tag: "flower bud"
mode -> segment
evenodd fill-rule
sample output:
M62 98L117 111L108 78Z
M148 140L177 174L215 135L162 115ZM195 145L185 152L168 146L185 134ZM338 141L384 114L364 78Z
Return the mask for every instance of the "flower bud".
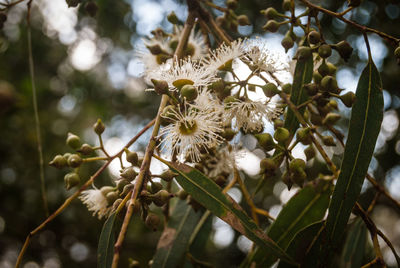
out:
M274 127L275 130L280 127L283 127L284 126L284 122L280 119L276 118L278 119L276 119L273 121Z
M49 165L59 169L66 167L68 164L66 159L61 155L56 155L53 159L53 160L49 162Z
M288 36L286 36L282 39L281 44L285 49L285 53L286 52L291 48L294 46L294 42L292 38L291 37L287 35Z
M336 79L334 77L330 76L325 76L321 81L321 86L322 90L329 92L336 93L339 91L339 90Z
M254 135L257 139L259 144L264 150L269 151L275 148L275 143L273 140L272 136L268 133L262 133Z
M271 7L270 7L265 10L261 10L261 13L269 19L273 19L279 16L279 14L276 10L275 8Z
M321 116L318 114L311 113L311 115L310 119L311 123L315 125L320 126L322 125L322 120L323 120Z
M98 119L96 123L95 123L93 127L96 134L101 135L103 133L105 129L105 125L102 123L101 119Z
M138 156L136 152L129 151L129 150L125 148L124 151L126 156L126 160L134 166L137 166L138 164Z
M192 101L196 99L198 95L198 92L196 88L192 85L185 85L181 88L180 92L182 97L185 98L186 98L187 101Z
M104 197L105 195L105 198L107 194L113 191L115 191L115 188L111 186L104 186L100 188L100 190Z
M69 166L73 168L77 168L78 167L82 164L83 161L81 157L77 154L73 154L69 156L67 161Z
M327 146L336 146L336 142L335 144L334 140L332 136L323 136L322 139L323 143Z
M172 12L168 14L167 19L171 24L178 24L179 22L179 20L176 15L174 11L172 11Z
M291 0L284 0L282 4L282 6L283 10L288 11L292 8L294 8L293 4L292 4Z
M179 199L184 200L187 198L188 194L184 189L180 189L176 195L177 195Z
M151 79L152 84L153 82L155 92L160 95L168 93L169 89L168 83L165 81L158 80L154 79Z
M149 228L150 228L154 231L156 231L158 226L160 223L160 219L157 215L153 213L149 213L146 218L145 221L145 225Z
M329 69L329 75L333 76L335 75L337 70L336 66L329 62L327 62L327 65Z
M134 189L134 184L128 183L130 184L125 185L123 188L123 190L121 194L120 195L120 196L124 196L126 195Z
M313 96L317 94L318 92L318 86L314 83L309 83L304 85L304 88L309 96Z
M87 13L88 14L92 17L94 17L97 13L98 7L96 3L92 1L90 1L85 4L85 10Z
M318 68L318 73L323 77L327 76L327 74L328 76L330 72L329 67L325 61L325 59Z
M240 26L246 26L251 25L249 18L246 15L242 14L244 15L239 15L237 18L237 20Z
M300 128L297 132L297 138L302 144L307 145L311 143L312 142L310 134L311 133L311 129L308 127L304 127L306 128Z
M236 9L237 7L237 0L227 0L226 3L227 7L230 9Z
M224 128L224 130L221 134L221 135L225 140L230 141L232 140L237 133L236 131L235 131L231 128Z
M64 177L65 188L68 190L69 190L74 187L80 184L80 178L78 174L74 172L72 172L67 174Z
M320 57L324 58L324 59L329 57L330 56L331 56L332 51L331 47L327 44L322 44L318 49L318 53Z
M225 88L224 81L221 79L218 80L210 85L209 88L215 92L220 92Z
M252 84L250 85L248 85L247 88L249 91L254 92L256 91L256 86Z
M400 46L396 48L394 52L394 54L396 58L400 58Z
M334 48L336 49L342 58L346 61L349 59L352 53L353 49L347 41L341 41L332 48Z
M280 143L282 143L288 140L290 136L290 132L286 128L280 127L276 129L274 135L275 140L276 140Z
M325 117L323 121L323 124L326 125L332 125L336 123L341 117L339 114L333 113L328 113Z
M282 85L282 91L287 94L291 94L292 86L293 85L289 83L285 83L287 84Z
M293 159L289 164L289 169L290 171L295 173L305 169L306 164L304 160L299 158L295 159Z
M124 179L120 179L116 182L117 188L120 192L123 192L125 186L131 183L128 180Z
M304 151L304 153L306 157L307 161L308 161L315 157L316 153L315 148L314 150L313 145L312 147L311 145L307 147Z
M115 212L121 203L122 203L123 199L119 198L117 198L112 205L112 212Z
M92 147L88 144L84 144L79 148L81 149L77 150L79 152L84 155L89 155L93 153L94 151Z
M349 92L345 94L340 96L339 97L345 106L351 108L354 103L356 99L356 97L354 93L353 92Z
M140 268L140 262L136 260L134 260L130 258L127 260L129 261L128 268ZM149 260L149 265L147 266L151 267L152 265L152 263L151 265Z
M321 75L318 71L314 71L313 75L313 79L316 84L320 84L321 80L322 80L322 76Z
M279 93L280 92L276 85L272 83L267 83L261 87L263 91L265 96L270 98Z
M291 178L291 176L289 172L285 171L282 175L282 180L284 184L285 182L286 186L287 184L288 190L290 190L293 184L293 182Z
M308 35L308 41L310 44L314 44L314 45L319 43L321 39L321 36L319 32L315 31L311 31Z
M172 180L172 179L178 175L178 174L169 169L165 171L159 176L159 177L165 181L168 182Z
M137 173L134 169L133 167L127 167L129 168L125 168L120 174L120 176L127 180L131 182L132 181L136 178L137 174Z
M260 168L262 173L264 173L273 174L276 169L277 169L277 165L275 161L271 158L265 158L260 161Z
M66 140L66 144L73 149L77 149L81 146L81 142L79 137L78 136L71 133L68 133L67 139Z
M292 177L293 182L297 184L298 186L302 188L306 179L307 179L307 175L304 170L300 170L296 172L297 173L292 174L291 179Z
M174 195L165 190L161 190L156 193L157 194L152 195L152 198L151 198L154 204L160 207L167 203L169 200L169 199L173 197Z
M118 195L117 192L113 191L112 191L106 194L106 196L107 202L109 206L110 204L110 206L114 204L114 202L118 199Z
M279 29L280 25L280 23L278 23L278 22L274 20L271 20L267 22L263 27L264 30L267 31L271 32L275 32Z
M300 46L297 51L295 57L298 61L303 61L311 57L312 57L312 49L309 47L304 46Z
M162 190L163 186L160 182L153 182L151 183L150 192L152 193L156 193L161 190Z

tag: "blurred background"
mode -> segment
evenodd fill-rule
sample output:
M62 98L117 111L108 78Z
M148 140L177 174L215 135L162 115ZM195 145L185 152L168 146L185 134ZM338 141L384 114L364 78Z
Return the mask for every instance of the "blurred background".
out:
M45 176L49 209L54 212L74 190L66 191L63 184L64 170L58 170L47 165L55 155L71 151L65 144L67 133L71 132L80 136L82 141L94 145L97 141L91 126L101 117L107 128L104 134L105 145L111 153L121 149L127 141L155 116L160 98L153 92L145 92L146 84L140 76L144 69L137 56L137 51L144 49L142 39L158 26L170 32L173 27L165 18L173 10L183 22L188 12L184 1L164 0L146 0L96 1L99 8L95 18L88 16L82 5L76 8L69 8L64 0L34 0L31 18L37 94L45 164ZM9 9L8 16L0 35L0 267L13 267L18 253L27 234L45 219L40 192L39 168L28 61L26 17L26 1ZM46 267L95 267L97 244L103 222L92 216L80 201L75 200L68 209L47 226L45 230L33 238L24 258L23 268ZM375 177L396 199L400 200L400 134L398 129L400 105L400 69L393 55L394 47L375 35L370 35L373 58L382 75L385 106L384 120L370 168ZM367 59L363 37L359 32L336 19L320 15L325 37L331 44L345 39L355 48L349 62L344 62L335 51L329 60L338 67L337 79L340 87L347 91L355 91L358 79ZM217 267L237 267L252 245L249 241L218 219L212 219L212 232L203 258ZM373 1L364 0L361 6L347 16L353 20L400 38L400 4L397 0ZM240 36L264 38L274 53L285 53L280 43L285 33L284 28L274 34L262 32L266 19L258 11L272 6L281 11L281 0L239 0L237 14L247 14L254 26L239 26ZM122 267L126 267L128 257L141 261L143 268L151 260L161 231L153 232L145 227L141 220L135 216L122 251ZM384 197L380 197L372 217L400 252L400 212ZM282 182L272 180L267 182L260 193L255 196L256 204L268 210L275 216L297 189L288 190ZM249 189L253 192L259 180L257 163L263 156L252 136L242 135L238 137L247 149L239 164L243 167ZM114 164L96 182L96 186L108 185L118 172L118 163ZM343 11L347 6L346 1L312 1L335 11ZM360 200L365 205L371 201L376 192L365 182ZM339 111L343 117L339 127L345 134L350 110L339 103ZM388 266L395 267L395 259L383 241L380 242ZM85 181L100 165L90 164L81 169L81 176ZM131 149L142 152L150 135L146 133ZM331 157L339 159L343 150L339 145L330 150ZM325 171L316 159L310 169L316 174ZM229 193L239 202L243 199L239 190L234 188ZM299 147L294 156L304 157L303 148ZM224 1L216 0L215 4L225 6ZM300 5L295 13L305 11ZM292 57L296 47L287 52ZM272 126L267 126L265 131L272 131ZM269 224L264 218L263 228ZM213 11L216 16L221 14Z

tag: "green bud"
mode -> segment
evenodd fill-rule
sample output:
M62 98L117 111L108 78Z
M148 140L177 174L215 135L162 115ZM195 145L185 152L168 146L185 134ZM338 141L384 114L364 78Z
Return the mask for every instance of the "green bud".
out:
M231 141L237 133L236 131L235 131L231 128L224 128L224 130L221 134L222 137L226 139L224 140Z
M149 213L146 218L145 220L145 224L146 226L154 231L156 231L158 226L160 223L160 219L157 215L153 213Z
M172 180L172 179L178 175L178 174L169 169L165 171L159 176L159 177L165 181L168 182Z
M218 93L218 98L222 100L231 95L231 93L232 87L230 86L225 86L223 90L222 91Z
M79 150L76 150L79 152L84 155L89 155L93 153L94 151L92 147L88 144L83 144Z
M321 116L318 114L311 113L311 115L310 119L311 123L315 125L320 126L322 125L322 120L323 120Z
M292 86L293 85L289 83L285 83L287 84L282 85L282 91L287 94L291 94Z
M321 36L319 32L315 31L311 31L308 35L308 40L310 44L314 44L314 45L319 43L321 39Z
M250 85L248 85L247 88L249 91L254 92L256 91L256 86L252 84Z
M118 199L118 195L117 192L113 191L112 191L108 193L107 192L106 197L108 205L113 205L116 200Z
M74 187L80 184L80 178L78 174L74 172L70 172L72 173L67 173L64 177L65 188L68 190L69 190Z
M73 149L77 149L81 146L81 142L79 137L78 136L71 133L68 133L67 139L66 140L66 144Z
M129 151L129 150L125 148L124 151L126 156L126 160L134 166L137 166L138 164L138 156L136 152Z
M103 133L105 129L105 125L102 123L101 119L98 119L96 123L95 123L93 127L96 134L101 135Z
M304 46L300 46L297 51L295 57L298 61L303 61L311 57L312 57L312 49L309 47Z
M311 143L312 142L311 137L311 129L308 127L304 128L300 128L297 132L297 139L303 144L307 145Z
M77 154L73 154L71 155L70 155L67 161L69 166L73 168L75 168L79 167L82 163L83 161L81 157Z
M286 128L280 127L276 129L274 135L275 140L276 140L280 143L282 143L288 140L290 136L290 132Z
M338 109L338 105L336 100L331 99L328 104L330 108L337 110Z
M313 79L316 84L320 84L321 80L322 80L322 76L318 71L314 71L313 75Z
M279 29L280 25L281 24L274 20L269 20L263 27L264 30L267 31L271 32L275 32Z
M119 198L117 198L112 205L112 212L115 212L121 203L122 203L123 199ZM128 201L130 201L129 199Z
M329 62L327 62L327 65L329 69L329 75L333 76L335 75L337 70L336 66Z
M121 192L120 196L125 196L134 189L134 184L128 183L130 184L128 184L123 187L123 191Z
M224 81L221 79L218 80L210 85L209 88L215 92L220 92L225 88Z
M137 176L137 172L135 171L133 167L127 167L129 168L125 168L120 174L121 177L129 181L133 181L136 177Z
M246 15L239 15L237 18L237 20L239 24L239 25L244 26L251 25L251 23L249 19Z
M163 186L160 182L152 182L151 184L150 191L151 189L151 193L156 193L161 190L162 190Z
M293 159L289 164L289 169L290 171L295 173L300 172L305 169L306 165L305 161L303 159L297 158L298 159Z
M285 49L285 53L286 52L291 48L294 46L294 42L292 38L290 36L286 36L282 39L281 44Z
M165 190L161 190L159 191L153 195L152 196L152 200L154 203L156 205L160 207L167 203L169 200L169 199L173 197L174 195Z
M325 117L322 123L325 125L332 125L336 123L341 117L339 114L333 113L328 113Z
M290 174L288 173L290 172L285 171L282 175L282 181L287 185L288 189L289 190L290 190L293 184L293 182Z
M283 10L288 11L292 8L294 8L293 4L292 4L291 0L284 0L282 4L282 8Z
M291 178L292 178L293 182L297 184L298 186L302 188L306 179L307 179L307 175L304 170L299 170L299 171L293 174Z
M279 128L284 126L284 122L280 119L276 118L278 119L275 119L273 122L275 131L278 127Z
M314 150L313 145L312 147L311 145L307 147L304 151L307 161L308 161L315 157L316 153L315 148Z
M268 133L262 133L254 135L257 139L259 144L264 150L269 151L275 148L275 143L273 140L272 136Z
M172 24L178 24L179 22L179 20L176 15L174 11L172 11L169 15L168 13L167 20Z
M105 195L105 198L107 194L111 192L115 191L115 188L111 186L104 186L100 188L100 190L104 197Z
M94 17L97 13L98 7L96 3L92 1L90 1L85 4L85 10L87 13L88 14L92 17Z
M229 96L224 99L224 104L228 104L231 103L236 102L239 100L233 96Z
M121 179L116 182L116 183L118 191L123 192L125 186L131 183L127 180L125 179Z
M176 195L177 195L179 199L184 200L187 198L188 194L184 189L180 189Z
M339 90L336 79L334 77L330 76L325 76L321 81L321 86L322 90L329 92L336 93L338 93Z
M192 85L184 85L181 89L180 93L183 98L186 98L187 101L192 101L196 99L198 95L198 92L196 88Z
M271 7L270 7L265 10L261 10L261 13L269 19L273 19L279 16L279 14L276 10L275 8Z
M66 167L68 164L66 158L65 158L61 155L56 155L53 159L53 160L49 162L49 165L59 169Z
M345 106L350 108L350 106L351 108L354 102L355 102L356 98L355 94L353 92L349 92L339 97Z
M323 77L327 76L327 74L328 76L330 72L329 67L325 61L325 59L318 68L318 73Z
M272 83L267 83L261 87L265 96L270 98L279 93L280 92L276 85Z
M333 48L337 50L341 57L346 61L349 59L352 53L353 49L347 41L341 41L333 47Z
M324 59L329 57L330 56L331 56L332 51L331 47L327 44L322 44L318 49L318 53L320 57L324 58Z
M336 142L335 144L334 140L332 136L323 136L322 139L323 143L327 146L336 146Z
M314 83L309 83L305 85L304 84L304 88L309 96L313 96L317 94L318 92L318 86Z
M167 82L165 81L158 80L154 79L151 79L152 84L153 82L155 92L160 95L165 94L167 94L169 91L169 87Z
M226 3L227 7L230 9L236 9L237 7L237 0L227 0Z
M260 161L260 168L262 173L264 173L273 174L278 167L277 166L276 161L271 158L265 158Z

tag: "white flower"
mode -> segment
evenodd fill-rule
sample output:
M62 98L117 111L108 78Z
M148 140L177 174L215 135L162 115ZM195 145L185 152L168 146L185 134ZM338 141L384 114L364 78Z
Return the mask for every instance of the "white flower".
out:
M172 90L175 90L180 87L184 85L189 84L195 86L195 87L206 86L214 82L217 78L215 77L216 73L209 69L194 61L190 57L183 60L178 60L176 59L168 61L160 66L159 68L148 73L148 79L154 79L164 81L166 81Z
M258 39L255 40L249 41L246 51L246 55L250 61L249 63L261 71L274 74L278 72L290 73L289 59L285 56L275 52L275 53L271 51L267 48L267 44Z
M206 61L209 66L209 68L217 71L218 70L222 70L229 69L232 65L233 60L241 58L244 54L244 50L243 41L239 39L229 44L231 45L228 45L224 43L219 47L213 51L210 52L211 56L209 60Z
M93 211L93 215L94 217L97 213L99 220L103 217L107 217L109 214L112 208L108 207L108 203L106 198L103 194L100 189L91 189L83 191L80 195L79 198L82 202L82 203L86 205L89 211Z
M193 60L199 60L208 55L208 50L202 34L199 32L195 32L193 29L191 33L189 36L188 42L186 48L186 52L188 52L184 55L190 55ZM174 30L176 38L174 39L179 40L180 40L183 32L183 26L175 26Z
M204 111L206 110L210 113L222 114L224 108L220 101L207 90L205 89L204 89L199 92L198 96L194 101L194 102L193 106L199 109Z
M160 130L160 137L164 136L162 141L163 149L167 148L172 154L176 153L181 158L189 156L191 160L196 162L200 161L201 149L207 150L219 144L222 142L222 137L218 134L222 131L220 118L217 114L204 110L200 110L189 105L186 109L186 106L183 111L172 109L168 111L167 115L162 115L172 123Z
M269 101L266 102L254 101L247 99L245 101L237 100L226 104L225 117L229 123L234 118L234 128L243 128L244 132L251 131L258 131L262 130L263 126L263 119L267 119L271 121L278 117L282 112L281 108L277 108Z

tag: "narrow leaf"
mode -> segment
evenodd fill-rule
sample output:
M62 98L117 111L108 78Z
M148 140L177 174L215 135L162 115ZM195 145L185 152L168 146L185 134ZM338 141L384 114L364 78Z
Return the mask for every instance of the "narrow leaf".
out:
M218 217L227 222L230 226L244 235L257 244L264 252L270 252L277 257L286 260L292 264L292 261L282 249L257 226L234 200L222 192L221 188L209 178L197 170L189 166L182 164L169 162L157 157L161 161L180 175L176 177L177 181L194 199L205 207Z
M348 221L352 209L360 193L363 182L366 175L380 129L383 116L383 106L382 85L380 75L371 58L362 73L359 80L356 92L356 100L353 107L350 122L348 138L346 144L340 172L333 194L329 209L326 228L328 239L328 243L334 248L338 247ZM331 247L326 253L333 251Z
M309 184L298 192L295 196L291 198L281 211L276 219L272 224L267 231L267 235L275 241L282 249L286 249L291 241L300 230L313 223L322 220L328 207L332 188L330 182L320 181L317 185L313 184ZM263 253L258 250L257 249L244 266L250 266L250 264L255 263L259 266L263 267L267 267L276 261L276 257L268 253Z
M99 240L97 253L98 263L98 267L101 268L107 268L111 267L114 252L115 236L115 232L116 224L115 226L116 213L114 213L110 215L110 216L105 222L102 229Z
M157 246L157 250L153 260L152 267L178 267L181 263L189 245L190 238L194 229L195 229L203 213L200 211L196 212L184 201L179 200L175 207L167 226L164 230Z
M366 247L367 235L367 229L363 221L359 217L355 222L349 231L344 247L342 254L343 267L350 268L357 268L362 266L362 263L365 252Z

